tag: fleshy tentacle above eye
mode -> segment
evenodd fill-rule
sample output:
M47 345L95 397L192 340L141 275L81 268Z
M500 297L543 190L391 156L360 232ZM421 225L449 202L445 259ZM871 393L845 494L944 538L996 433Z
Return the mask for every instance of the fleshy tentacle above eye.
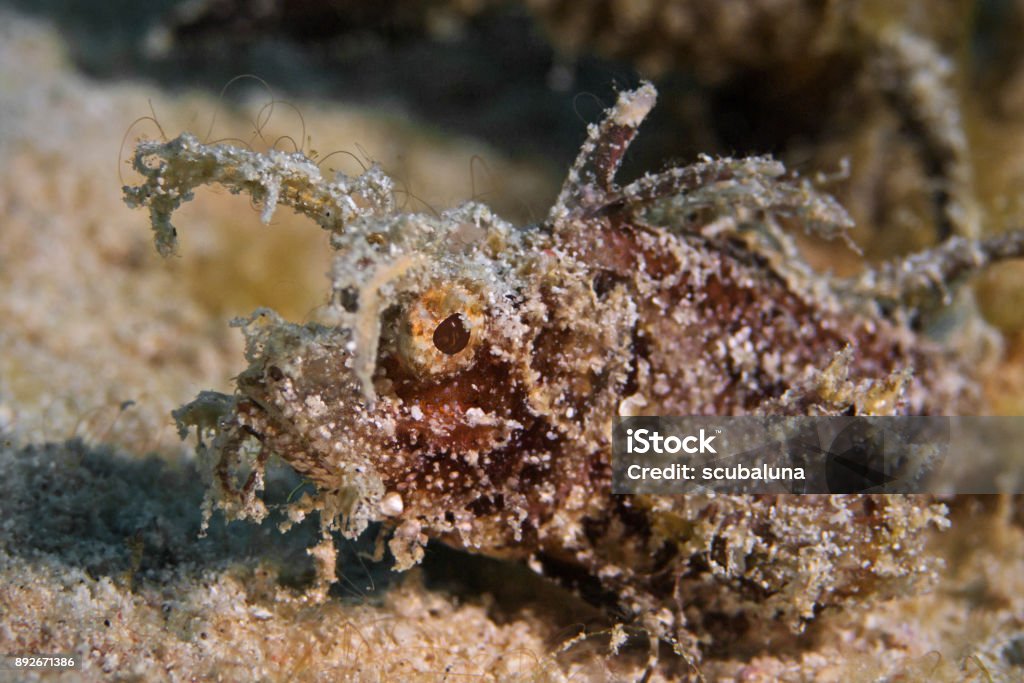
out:
M602 123L589 125L587 137L548 216L548 223L558 229L566 227L567 220L576 210L597 207L604 203L615 188L614 180L623 158L639 127L656 102L657 90L649 83L645 83L637 89L620 93L615 105L606 111Z

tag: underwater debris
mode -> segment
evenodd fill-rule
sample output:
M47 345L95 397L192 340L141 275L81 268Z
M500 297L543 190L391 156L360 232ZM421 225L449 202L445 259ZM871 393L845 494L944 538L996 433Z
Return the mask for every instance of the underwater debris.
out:
M946 526L943 506L921 496L612 496L610 482L611 420L618 414L948 414L975 408L980 400L973 380L952 352L911 327L904 300L921 301L920 291L1024 251L1019 233L986 242L958 241L847 283L816 275L800 260L787 226L838 236L851 222L842 207L768 158L709 159L618 185L614 175L657 95L648 83L621 95L600 124L594 124L553 209L540 225L514 227L477 202L435 216L398 212L389 179L376 166L360 176L326 179L303 154L259 153L222 145L204 145L187 133L169 142L140 142L133 163L145 182L124 189L128 205L149 207L159 252L172 254L178 242L170 214L200 185L216 183L262 202L265 221L280 203L308 216L328 232L335 254L329 311L322 322L293 325L266 308L233 323L245 334L247 362L233 398L207 393L175 414L181 429L198 428L200 456L213 463L211 501L232 518L262 519L262 467L274 452L318 487L289 507L292 522L318 510L326 540L333 529L355 538L373 521L386 524L398 570L420 562L428 538L496 557L518 558L633 619L693 661L707 648L755 629L801 628L823 608L891 595L932 574L936 562L921 554L926 528Z

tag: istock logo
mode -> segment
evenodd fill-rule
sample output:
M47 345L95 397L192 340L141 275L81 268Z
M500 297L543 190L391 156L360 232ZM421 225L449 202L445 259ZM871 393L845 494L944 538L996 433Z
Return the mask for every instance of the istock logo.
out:
M676 436L663 437L659 432L646 429L627 429L627 447L626 452L630 454L675 454L681 451L689 454L704 453L717 454L716 450L711 444L715 436L706 436L704 429L700 429L698 435L691 435L680 438Z

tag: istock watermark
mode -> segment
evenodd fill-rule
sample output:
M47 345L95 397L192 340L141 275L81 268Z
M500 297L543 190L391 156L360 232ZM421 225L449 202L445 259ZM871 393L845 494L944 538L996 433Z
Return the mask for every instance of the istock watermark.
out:
M617 493L890 493L1024 493L1024 417L718 417L617 417L613 427L613 490Z
M700 429L699 434L680 437L673 435L664 438L659 432L646 429L635 429L627 428L626 433L627 437L626 452L630 454L644 454L648 453L665 454L673 454L684 452L689 454L702 453L716 454L716 449L711 445L716 436L706 436L705 429Z

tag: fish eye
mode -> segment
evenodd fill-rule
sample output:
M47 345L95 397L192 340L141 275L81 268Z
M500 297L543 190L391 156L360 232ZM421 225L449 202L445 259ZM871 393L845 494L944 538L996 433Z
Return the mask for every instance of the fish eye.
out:
M434 346L443 353L447 355L454 355L465 349L469 343L471 334L461 314L453 313L438 324L433 333L432 338Z
M485 337L485 316L483 298L476 289L462 283L441 282L423 290L403 306L395 330L397 334L396 349L405 366L422 377L440 377L468 367L474 363L475 350Z

